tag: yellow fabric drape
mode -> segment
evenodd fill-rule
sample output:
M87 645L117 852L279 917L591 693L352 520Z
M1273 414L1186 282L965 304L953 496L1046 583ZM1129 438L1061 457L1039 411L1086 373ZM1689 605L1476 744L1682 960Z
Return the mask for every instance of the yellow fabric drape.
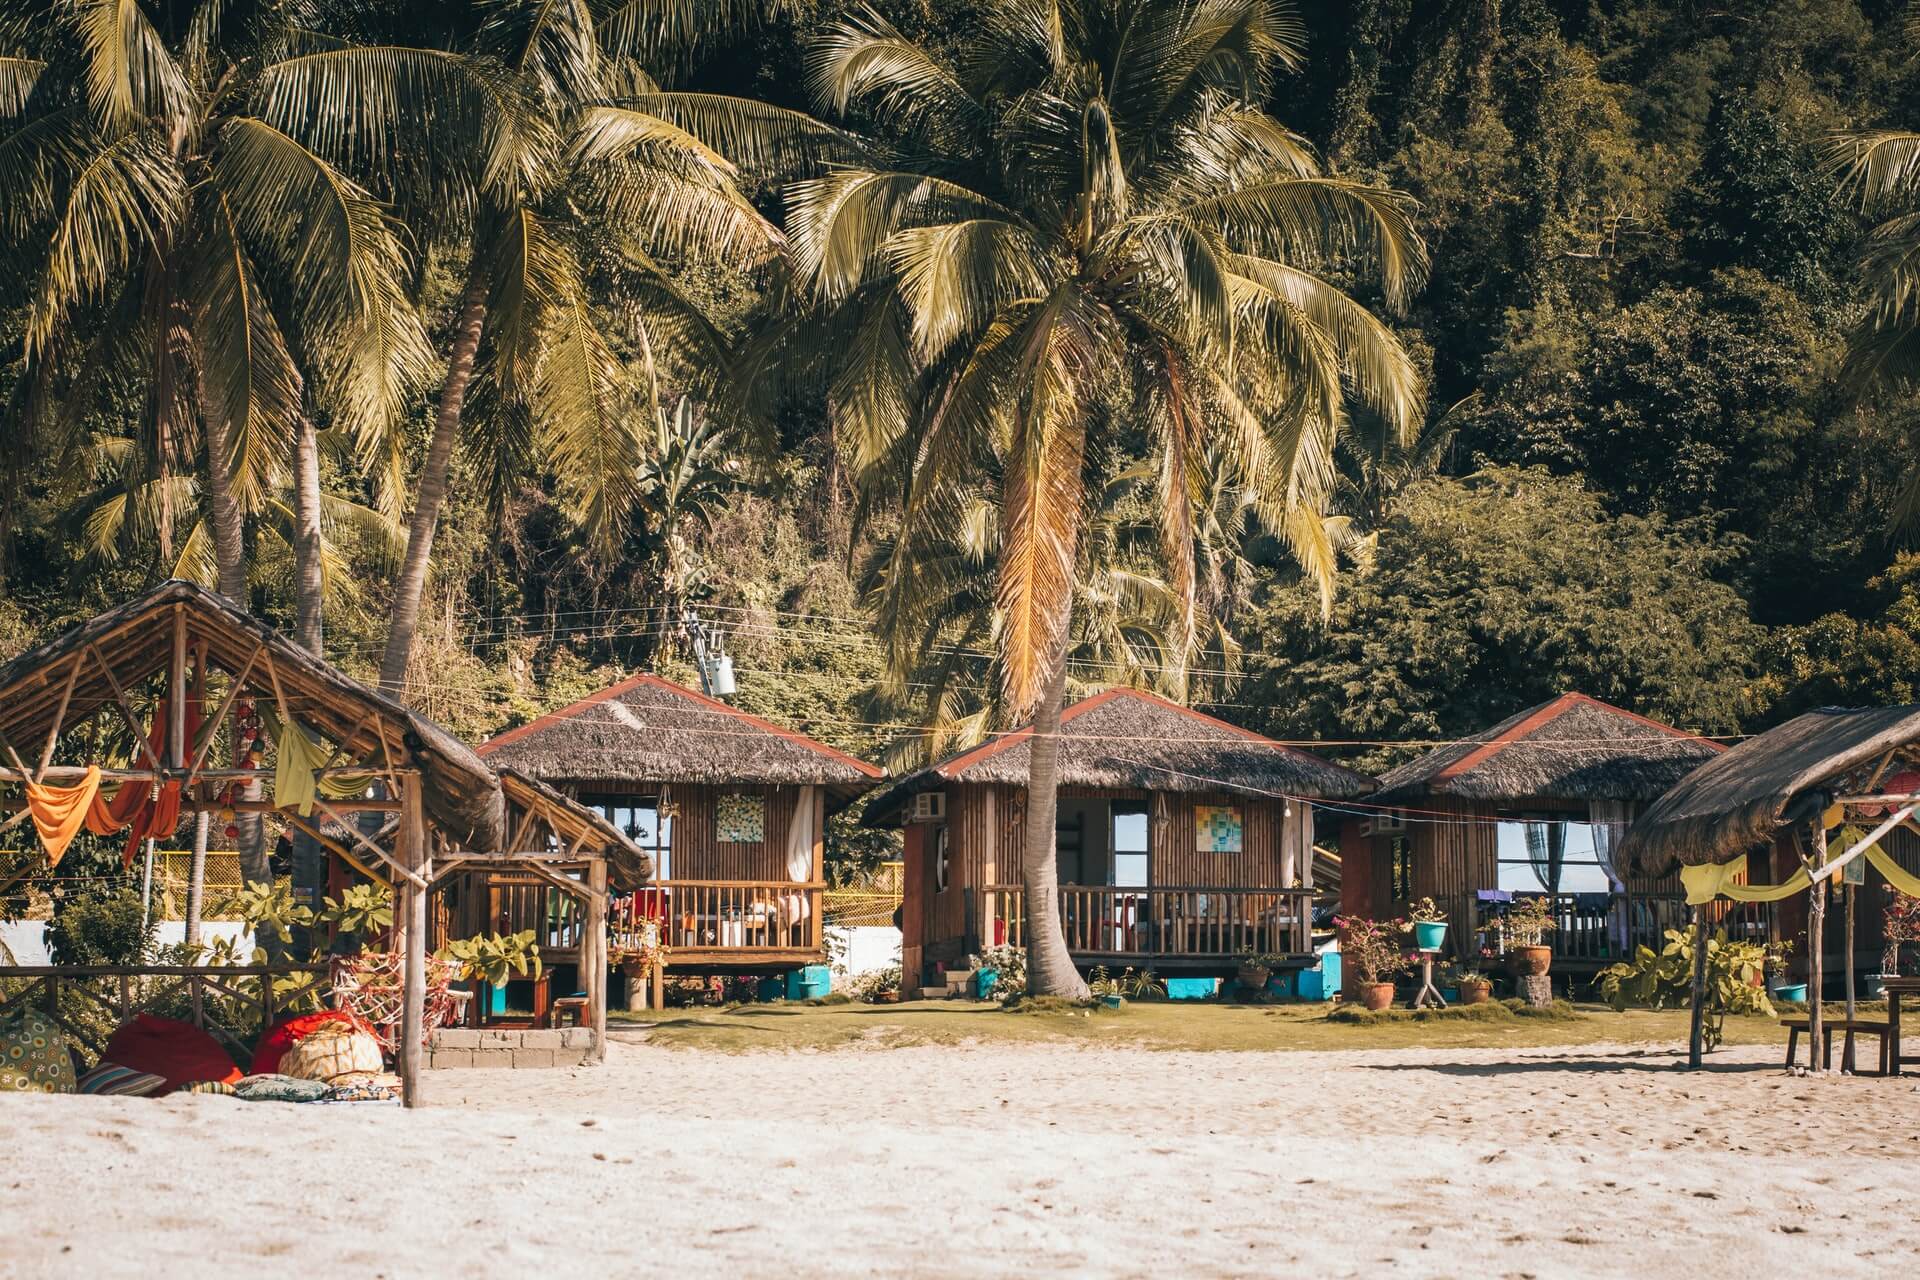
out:
M50 866L57 866L72 841L83 827L97 836L111 834L127 824L115 819L100 794L101 769L91 765L80 782L68 787L52 787L30 782L24 784L31 820L48 854Z
M274 805L281 808L292 808L303 817L311 817L316 794L332 800L362 795L375 779L372 773L315 778L315 771L329 767L332 758L297 722L282 724L270 713L263 713L263 720L276 736L276 765L274 785Z
M1760 886L1737 884L1733 879L1746 870L1746 859L1742 857L1727 863L1682 867L1680 873L1688 905L1701 905L1721 896L1740 902L1770 902L1779 901L1807 890L1809 886L1804 873L1796 873L1783 884ZM1877 869L1894 888L1911 896L1920 896L1920 877L1908 872L1876 843L1867 848L1862 855Z
M1688 906L1703 905L1721 896L1740 902L1776 902L1805 891L1808 886L1803 877L1798 879L1790 878L1786 884L1758 886L1736 883L1736 878L1746 872L1747 861L1744 856L1725 863L1681 867L1680 872Z

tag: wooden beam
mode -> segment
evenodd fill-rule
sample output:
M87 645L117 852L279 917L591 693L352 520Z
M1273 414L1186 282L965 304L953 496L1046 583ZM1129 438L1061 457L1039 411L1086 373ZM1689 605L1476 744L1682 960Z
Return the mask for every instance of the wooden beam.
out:
M1704 905L1696 905L1692 908L1693 918L1693 962L1690 997L1689 1067L1696 1070L1702 1065L1704 1042L1707 936L1707 920Z
M57 745L71 699L84 659L84 655L76 654L59 698L38 763L36 782L43 780Z
M314 825L292 812L281 814L287 823L303 831L322 846L377 883L391 890L392 883L387 876L366 863L354 854L351 849L325 835Z
M593 1057L596 1062L604 1061L609 987L606 920L607 908L607 865L605 859L595 859L588 866L588 887L590 892L585 904L584 931L581 946L581 966L588 970L589 984L587 988L590 1026L594 1034Z
M183 605L175 604L172 611L172 635L168 682L167 764L169 768L184 770L187 758L185 729L188 692L186 685L187 645L187 624Z
M203 741L198 745L188 766L189 783L197 779L209 751L218 734L218 726L226 718L244 687L246 681L265 646L263 641L257 643L239 672L234 676L218 710L206 721L207 729Z
M1823 1069L1821 1050L1824 1021L1822 1006L1822 992L1824 980L1824 922L1826 902L1826 875L1822 873L1813 878L1809 891L1810 898L1808 932L1809 956L1809 1025L1811 1070L1818 1072ZM1816 868L1824 868L1827 854L1826 832L1817 815L1812 821L1814 848L1813 863Z
M23 775L32 775L27 767L15 751L11 743L5 737L4 733L0 733L0 748L12 763L13 767Z
M95 646L89 644L87 650L106 677L113 692L115 702L141 753L153 770L164 773L164 767L151 748L147 733L140 728L123 689L111 668Z
M328 814L346 829L354 842L394 869L402 879L423 890L428 882L404 860L396 857L365 836L351 820L324 800L315 799L314 807ZM401 833L404 838L406 822L406 802L403 793ZM423 865L426 861L424 847L418 859ZM407 794L417 790L417 785L407 788Z
M1890 749L1884 753L1876 765L1864 789L1870 792L1875 790L1879 785L1882 778L1897 754L1899 748L1895 747Z
M420 1106L419 1077L423 1052L426 983L425 964L428 895L420 871L427 859L427 833L420 785L416 780L402 791L403 810L399 838L408 882L400 888L404 911L394 922L403 936L404 994L399 1043L395 1054L402 1083L403 1105L411 1109Z

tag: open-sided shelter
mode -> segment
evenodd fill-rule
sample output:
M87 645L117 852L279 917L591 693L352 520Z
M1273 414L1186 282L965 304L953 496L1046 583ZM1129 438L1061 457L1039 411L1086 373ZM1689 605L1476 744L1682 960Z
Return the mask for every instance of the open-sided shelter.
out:
M1743 742L1689 774L1643 814L1625 836L1623 857L1649 874L1680 867L1691 898L1705 906L1717 898L1778 898L1774 938L1794 943L1795 962L1816 993L1827 993L1828 979L1838 971L1847 975L1843 993L1851 1004L1859 955L1876 956L1880 908L1894 888L1920 889L1920 706L1814 710ZM1852 928L1826 929L1829 882L1838 877ZM1705 910L1696 913L1696 928L1704 932L1710 922ZM1816 1044L1819 1037L1819 1000L1812 1001Z
M1313 800L1362 797L1373 782L1362 774L1143 691L1117 687L1062 710L1055 842L1061 909L1070 950L1080 966L1151 966L1163 972L1227 973L1247 951L1310 965L1314 854ZM868 805L867 824L904 827L903 968L910 984L929 981L991 945L1024 942L1025 898L1021 875L1032 730L1028 725L908 775Z
M1635 816L1681 778L1722 750L1713 742L1579 693L1570 692L1520 712L1469 738L1437 748L1383 774L1378 792L1367 801L1372 817L1351 821L1342 834L1342 906L1349 914L1393 918L1422 898L1432 898L1453 924L1447 943L1455 952L1477 957L1482 930L1517 897L1547 896L1557 928L1548 936L1558 973L1591 973L1686 920L1678 880L1635 873L1619 854L1620 839Z
M827 961L820 900L825 887L825 819L879 780L880 770L827 745L652 674L641 673L495 737L478 748L487 763L538 779L600 814L653 859L656 875L648 889L624 902L621 909L659 922L675 973L769 973Z

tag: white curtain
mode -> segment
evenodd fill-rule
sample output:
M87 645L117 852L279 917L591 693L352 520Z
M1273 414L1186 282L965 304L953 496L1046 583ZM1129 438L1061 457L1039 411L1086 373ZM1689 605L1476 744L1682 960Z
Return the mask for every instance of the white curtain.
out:
M1626 888L1625 870L1616 864L1615 858L1626 830L1635 815L1631 802L1611 800L1590 800L1589 819L1596 859L1607 876L1613 893L1622 896ZM1615 897L1609 913L1609 932L1616 954L1624 958L1628 955L1631 935L1627 904L1623 897Z
M786 870L790 880L795 883L804 883L812 879L814 834L822 807L820 787L809 785L800 787L797 802L787 835Z

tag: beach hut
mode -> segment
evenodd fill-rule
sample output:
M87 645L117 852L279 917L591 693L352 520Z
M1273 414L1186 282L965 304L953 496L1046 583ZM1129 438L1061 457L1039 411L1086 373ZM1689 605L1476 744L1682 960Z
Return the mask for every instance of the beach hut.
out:
M0 782L28 787L29 803L0 824L0 829L33 823L52 856L81 828L127 833L129 858L140 840L169 838L184 816L202 808L262 813L295 828L320 815L353 826L361 814L391 815L391 843L355 840L356 854L382 870L396 890L396 951L404 958L396 1054L407 1102L415 1102L424 1033L428 886L435 856L461 854L507 859L506 798L496 775L469 747L424 717L350 678L221 598L189 582L171 581L0 666ZM61 983L84 985L124 1004L131 979L152 974L147 970L70 972L45 966L0 970L0 977L22 978L56 1010ZM159 974L189 988L197 1012L205 993L248 977L257 979L263 1021L276 1013L274 979L302 967L199 969L178 965ZM99 765L101 739L122 728L133 748L129 761ZM216 727L234 724L237 759L215 760ZM100 717L113 727L100 734L85 731ZM257 705L244 728L232 718Z
M1199 975L1229 973L1244 952L1277 956L1294 965L1311 964L1315 799L1354 799L1372 790L1371 778L1146 692L1120 687L1075 703L1062 711L1055 843L1061 911L1070 950L1079 966L1151 967L1163 973ZM1026 725L902 778L867 807L867 824L904 828L903 969L909 985L930 982L990 946L1025 942L1025 904L1021 870L1032 729Z
M1412 902L1431 897L1454 924L1446 941L1454 956L1476 962L1483 945L1500 941L1494 923L1517 898L1547 898L1556 927L1548 937L1555 972L1586 976L1686 921L1683 893L1676 878L1635 873L1619 854L1619 841L1636 815L1688 773L1721 752L1719 744L1572 691L1516 714L1477 735L1442 746L1385 773L1367 806L1374 813L1342 830L1343 909L1350 914L1386 919L1406 913ZM1766 930L1762 908L1756 908L1748 924Z
M1643 873L1656 874L1678 867L1695 904L1694 928L1703 937L1711 924L1709 907L1719 899L1777 898L1776 937L1795 943L1795 962L1816 995L1829 994L1829 978L1839 972L1851 1015L1859 953L1877 955L1878 909L1893 889L1920 890L1920 826L1920 705L1815 710L1742 742L1688 775L1645 812L1627 833L1621 855ZM1841 884L1843 924L1836 932L1825 923L1831 880ZM1702 969L1696 968L1693 1058L1699 1060ZM1813 1042L1821 1041L1822 1013L1818 998L1810 1004Z
M652 860L655 875L648 888L619 904L629 923L650 919L660 927L674 974L774 973L827 962L822 917L826 818L879 781L880 770L832 747L654 675L642 673L493 738L478 748L486 763L544 782L604 818ZM508 921L516 928L533 927L534 921L509 904ZM526 900L530 912L546 910L538 896Z

